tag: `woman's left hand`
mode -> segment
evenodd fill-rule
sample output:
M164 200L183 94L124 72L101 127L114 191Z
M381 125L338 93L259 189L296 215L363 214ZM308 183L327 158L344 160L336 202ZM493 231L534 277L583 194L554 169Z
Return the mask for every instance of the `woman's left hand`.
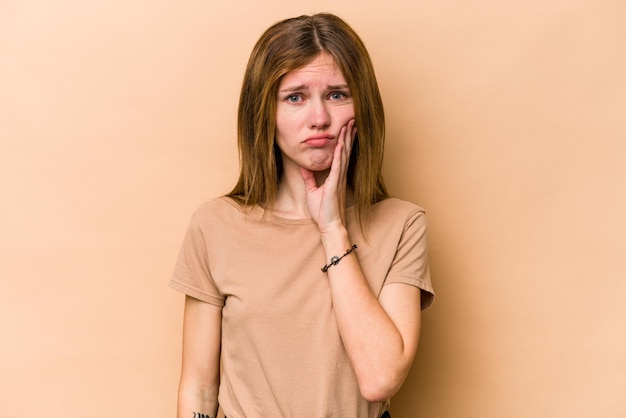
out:
M345 226L346 197L347 189L347 174L351 151L357 128L354 125L354 119L351 119L340 131L334 152L333 159L328 176L322 185L317 186L314 172L301 167L301 173L306 187L308 208L322 235L336 228Z

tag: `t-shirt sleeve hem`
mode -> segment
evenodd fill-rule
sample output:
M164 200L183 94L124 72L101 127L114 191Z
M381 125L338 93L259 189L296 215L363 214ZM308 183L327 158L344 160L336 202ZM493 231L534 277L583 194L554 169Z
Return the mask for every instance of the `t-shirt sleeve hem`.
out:
M403 284L413 286L419 288L421 291L421 310L424 310L429 307L433 303L435 294L433 289L431 285L420 280L412 277L396 277L396 278L388 280L385 282L384 286L391 284Z
M201 291L186 284L172 280L168 283L170 288L202 301L216 306L223 307L224 305L224 299L222 298L209 295Z

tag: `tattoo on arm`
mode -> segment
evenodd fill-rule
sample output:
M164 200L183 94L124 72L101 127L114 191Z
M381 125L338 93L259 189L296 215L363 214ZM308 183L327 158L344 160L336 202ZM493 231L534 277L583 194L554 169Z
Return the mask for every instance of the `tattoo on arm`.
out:
M193 414L193 418L211 418L208 414L196 413L195 411Z

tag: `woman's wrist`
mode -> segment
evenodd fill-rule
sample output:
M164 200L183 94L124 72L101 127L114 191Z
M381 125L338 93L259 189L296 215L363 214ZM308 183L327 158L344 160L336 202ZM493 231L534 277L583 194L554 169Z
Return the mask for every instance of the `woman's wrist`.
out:
M350 242L350 237L346 227L343 225L337 225L337 226L329 228L321 235L323 245L326 251L327 255L332 256L337 254L334 253L342 252L351 247L354 243Z

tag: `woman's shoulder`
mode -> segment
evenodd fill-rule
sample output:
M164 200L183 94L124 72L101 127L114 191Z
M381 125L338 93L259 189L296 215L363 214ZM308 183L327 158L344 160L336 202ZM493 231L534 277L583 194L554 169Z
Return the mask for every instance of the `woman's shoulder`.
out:
M396 230L400 231L410 227L422 225L426 225L426 219L425 210L421 207L412 202L394 197L389 197L373 205L370 212L367 223L370 230L377 230L390 232Z
M374 204L372 208L373 213L380 215L391 216L395 217L404 215L407 216L413 216L419 214L425 214L425 209L412 202L395 197L389 197Z
M193 214L193 218L206 219L214 219L224 217L231 217L249 213L250 211L254 211L254 207L248 208L228 196L218 196L210 199L204 202L197 207Z

